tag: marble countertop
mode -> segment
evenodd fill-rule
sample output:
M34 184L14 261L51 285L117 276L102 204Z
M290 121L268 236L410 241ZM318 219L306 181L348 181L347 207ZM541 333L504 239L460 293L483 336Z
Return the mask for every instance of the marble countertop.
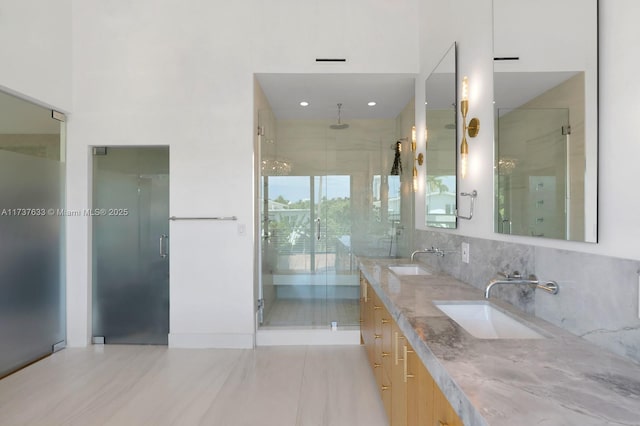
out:
M480 339L472 336L435 306L433 300L485 300L482 291L444 274L397 277L387 267L392 264L410 263L405 259L384 260L376 259L359 259L361 270L387 308L466 426L486 425L503 426L553 425L558 426L581 425L640 425L640 365L596 346L589 342L543 320L530 316L499 300L491 298L491 303L510 314L547 337L542 339Z

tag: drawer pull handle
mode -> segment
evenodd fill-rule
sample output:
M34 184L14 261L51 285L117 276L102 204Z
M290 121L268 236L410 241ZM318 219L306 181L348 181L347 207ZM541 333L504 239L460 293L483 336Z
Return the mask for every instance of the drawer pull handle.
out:
M374 305L373 308L375 310L381 309L381 306L378 306Z
M398 364L401 359L399 356L399 339L404 339L404 336L400 335L397 331L393 333L395 337L394 342L394 350L395 354L394 355L395 361L395 365L399 365Z
M381 324L385 324L389 323L389 320L383 318L382 320L381 318Z
M408 374L408 370L407 363L408 353L412 353L414 351L408 349L406 345L404 345L403 348L404 352L403 365L403 370L404 382L407 383L409 377L410 378L414 378L414 374Z
M389 389L389 386L382 385L381 387L381 391L385 391Z
M383 336L379 334L374 334L374 339L379 339Z

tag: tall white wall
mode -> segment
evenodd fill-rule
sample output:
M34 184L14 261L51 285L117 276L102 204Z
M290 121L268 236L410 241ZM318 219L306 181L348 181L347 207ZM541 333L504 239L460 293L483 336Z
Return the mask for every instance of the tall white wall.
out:
M600 77L599 130L599 244L569 242L527 237L507 236L493 233L493 117L492 94L493 89L492 0L456 0L449 2L425 0L421 3L421 21L420 46L421 58L419 83L423 82L451 41L458 41L458 64L460 76L468 75L470 86L469 116L480 118L482 125L480 134L469 142L470 169L466 179L462 180L459 190L467 192L475 189L479 192L474 218L470 221L459 221L459 227L452 234L549 247L630 259L640 259L640 224L637 213L640 209L640 199L633 192L637 159L640 155L640 143L635 143L635 116L639 113L634 98L640 90L640 80L634 75L640 64L640 58L630 53L636 50L635 42L640 36L640 32L635 21L640 14L640 3L633 0L600 0ZM416 102L417 128L424 127L423 106ZM416 96L422 96L424 86L416 86ZM421 227L424 219L417 215L416 226Z
M43 105L67 112L71 111L71 0L50 1L44 0L1 0L0 5L0 55L2 62L0 69L0 88Z
M293 0L266 2L259 0L232 2L149 0L111 2L84 0L73 2L73 90L74 114L69 123L68 208L82 208L90 205L90 145L168 145L170 149L171 194L170 209L172 216L238 216L238 222L177 222L171 223L170 346L246 347L253 345L254 253L254 153L253 72L319 72L410 73L418 71L417 0L357 0L346 2L335 0L319 2ZM90 338L90 221L80 218L68 232L70 273L67 280L72 303L68 306L68 343L72 346L84 346ZM315 57L346 57L345 65L315 64ZM240 224L246 226L246 234L239 235Z
M471 86L470 113L483 121L480 135L470 142L470 171L459 190L479 190L476 214L472 221L462 221L455 234L636 259L640 259L640 223L637 219L640 201L632 192L640 144L634 143L635 101L640 85L635 75L640 59L632 55L639 33L634 18L640 15L640 3L633 0L600 1L599 245L499 235L493 232L492 12L490 0L455 0L447 3L431 0L320 2L292 0L276 2L252 1L216 4L202 0L186 3L175 0L107 2L95 0L75 1L9 0L0 2L3 67L0 71L0 87L70 112L68 145L68 208L83 208L90 205L90 145L169 145L171 149L171 215L236 214L239 223L211 224L195 229L176 223L172 229L172 294L171 331L186 344L246 345L253 330L253 145L253 72L421 72L416 87L416 123L419 134L424 127L423 81L453 40L458 42L460 75L468 75ZM88 219L77 218L68 227L68 344L86 345L90 334L90 236ZM315 64L315 57L347 57L346 65ZM238 235L236 224L247 224L247 235ZM416 223L423 223L417 201Z

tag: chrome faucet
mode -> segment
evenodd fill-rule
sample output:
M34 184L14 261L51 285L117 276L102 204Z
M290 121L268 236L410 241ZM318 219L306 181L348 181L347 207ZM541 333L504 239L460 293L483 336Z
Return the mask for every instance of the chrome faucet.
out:
M512 275L506 274L502 274L505 279L494 279L490 281L485 290L485 298L488 299L492 288L497 285L516 284L532 285L554 295L558 293L559 289L557 282L553 281L540 282L534 274L530 275L528 279L523 279L519 272L515 271Z
M444 257L445 253L443 249L436 248L432 246L431 248L420 249L416 250L412 253L410 258L412 263L413 262L416 254L425 253L429 253L434 254L438 256Z

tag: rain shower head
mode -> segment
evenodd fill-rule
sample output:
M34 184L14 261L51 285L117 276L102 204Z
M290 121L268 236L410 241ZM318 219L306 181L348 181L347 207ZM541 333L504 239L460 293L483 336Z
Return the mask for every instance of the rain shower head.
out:
M333 124L329 126L332 129L337 130L341 130L349 128L349 124L342 124L341 121L341 109L342 103L337 103L338 109L338 120L337 124Z

